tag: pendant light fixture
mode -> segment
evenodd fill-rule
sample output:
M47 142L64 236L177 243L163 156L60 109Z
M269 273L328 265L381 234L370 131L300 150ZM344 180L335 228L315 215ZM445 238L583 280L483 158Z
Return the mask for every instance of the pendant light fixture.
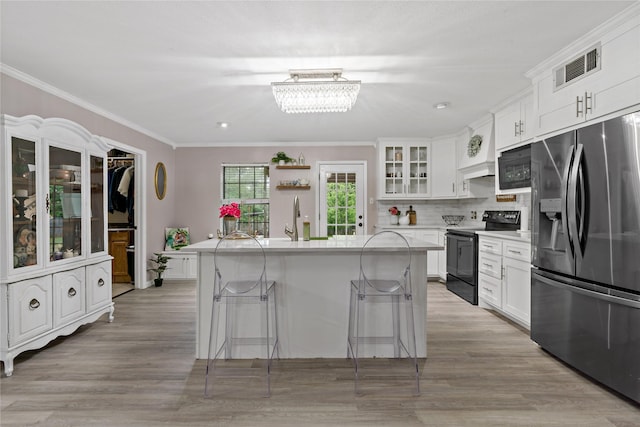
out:
M342 69L313 69L309 70L289 70L290 77L283 82L275 82L271 83L275 100L281 110L286 113L310 113L343 112L350 111L356 101L360 88L360 81L351 81L342 77Z

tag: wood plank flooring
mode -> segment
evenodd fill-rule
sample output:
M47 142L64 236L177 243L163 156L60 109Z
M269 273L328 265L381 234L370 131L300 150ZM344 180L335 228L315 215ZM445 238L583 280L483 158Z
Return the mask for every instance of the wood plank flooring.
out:
M407 374L407 365L385 360L373 361L384 365L383 376L370 369L362 382L363 396L353 395L353 374L351 362L345 359L280 360L274 363L271 398L262 398L264 382L260 377L222 377L215 383L214 397L203 398L204 361L194 360L195 336L195 287L194 283L170 282L160 287L130 292L117 298L114 323L98 322L81 328L73 335L56 340L43 350L27 352L16 358L14 376L0 379L0 425L5 426L219 426L342 426L346 425L381 426L640 426L640 407L592 382L539 349L521 329L487 311L468 305L437 283L428 284L428 359L421 361L421 396L412 396L412 379ZM250 368L261 375L262 363L258 361L232 361L228 365Z

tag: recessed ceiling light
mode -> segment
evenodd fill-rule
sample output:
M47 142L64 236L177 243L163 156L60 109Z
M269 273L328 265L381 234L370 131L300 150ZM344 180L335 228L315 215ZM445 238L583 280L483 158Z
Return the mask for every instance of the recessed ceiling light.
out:
M217 127L220 128L224 129L229 127L229 123L227 122L217 122Z
M434 107L436 109L445 109L449 107L451 105L447 102L441 102L434 104L433 108Z

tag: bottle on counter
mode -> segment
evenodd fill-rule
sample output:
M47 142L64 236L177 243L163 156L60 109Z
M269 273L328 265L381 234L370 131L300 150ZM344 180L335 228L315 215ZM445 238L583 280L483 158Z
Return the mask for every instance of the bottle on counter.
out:
M412 205L410 205L409 210L406 212L409 217L409 225L415 225L417 224L417 220L416 211L413 210Z
M303 221L303 241L309 241L310 239L310 223L308 215L305 215Z

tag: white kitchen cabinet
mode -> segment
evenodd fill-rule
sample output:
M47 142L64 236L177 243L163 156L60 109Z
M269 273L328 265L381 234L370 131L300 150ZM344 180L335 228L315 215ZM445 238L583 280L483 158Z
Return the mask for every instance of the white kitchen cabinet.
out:
M378 156L379 160L378 177L378 190L380 199L425 198L430 197L431 179L431 145L427 140L404 139L380 139L378 143Z
M446 231L438 231L438 243L445 248L444 250L438 252L438 275L441 281L446 282L447 268L446 260L447 258L446 248L447 242L446 235Z
M431 158L435 160L431 164L431 198L455 198L457 195L457 158L456 141L454 137L450 137L432 141L431 146Z
M533 95L532 91L528 91L522 98L517 99L495 113L495 149L498 151L510 147L515 147L532 139L533 135L533 125L534 121L533 114Z
M163 254L169 258L167 265L167 270L163 273L163 278L169 280L193 280L197 279L197 258L195 252L177 251L164 251Z
M583 50L573 49L573 55L552 58L554 62L545 64L546 70L533 70L529 76L534 80L534 98L536 102L536 135L542 135L557 131L638 105L640 98L640 16L618 22L610 21L607 27L603 27L592 33L581 43ZM562 74L562 65L584 56L594 58L599 62L600 68L573 80L556 89L556 72ZM599 54L588 54L599 48Z
M523 241L519 241L491 236L491 237L479 235L478 276L478 288L479 306L493 309L501 313L525 327L530 328L530 243Z
M434 229L415 229L399 228L393 230L406 237L419 239L425 241L432 243L438 243L438 230ZM439 266L438 255L439 251L428 251L427 258L427 277L438 277L438 264Z
M55 118L43 119L36 116L14 117L3 114L0 151L0 162L4 176L0 188L0 207L3 251L0 256L0 358L4 363L6 376L13 373L13 359L23 351L40 348L60 335L69 335L81 325L96 320L105 313L109 313L109 320L113 320L113 307L110 290L92 304L88 304L86 268L100 263L110 278L111 264L106 246L107 236L107 186L106 157L109 147L106 142L71 121Z
M439 273L438 269L439 261L438 257L439 251L429 251L427 255L427 273L428 277L439 277ZM438 231L434 229L435 230L416 230L415 234L417 238L428 242L435 243L439 243L438 236Z

